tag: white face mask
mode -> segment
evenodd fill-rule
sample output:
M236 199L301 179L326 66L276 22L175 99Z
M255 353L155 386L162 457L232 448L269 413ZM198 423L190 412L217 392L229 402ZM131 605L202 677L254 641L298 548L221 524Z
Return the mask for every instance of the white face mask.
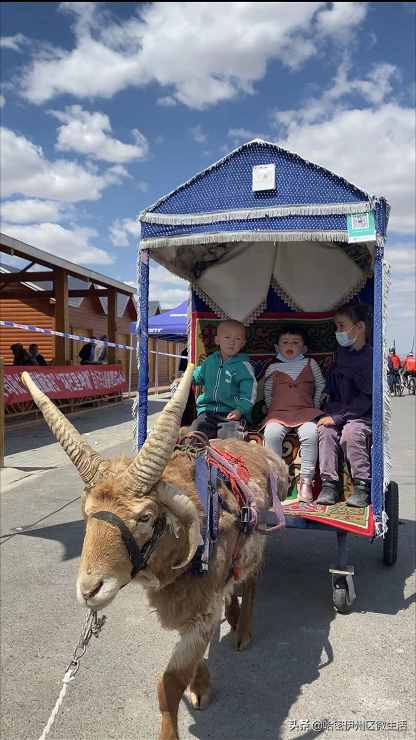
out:
M335 335L336 336L336 340L341 347L348 347L352 346L355 342L357 338L350 338L348 334L348 332L336 332Z

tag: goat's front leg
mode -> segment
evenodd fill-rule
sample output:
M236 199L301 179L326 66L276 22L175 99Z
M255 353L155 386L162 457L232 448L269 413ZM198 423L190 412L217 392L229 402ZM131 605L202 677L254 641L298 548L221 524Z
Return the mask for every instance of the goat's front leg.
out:
M233 632L235 632L237 629L240 616L240 607L239 603L238 598L234 593L226 599L225 608L225 617Z
M189 698L194 708L202 710L208 706L211 697L210 682L210 676L207 663L204 658L202 660L198 665L189 687Z
M185 690L190 683L192 684L191 690L198 696L198 690L209 687L209 673L208 677L208 684L206 684L207 675L204 671L202 660L212 634L213 622L200 621L202 622L181 635L180 639L175 648L168 665L159 683L158 694L162 722L159 740L178 740L178 712L179 704Z
M237 629L237 649L241 651L245 649L250 644L252 637L252 619L256 588L256 578L254 577L249 579L244 583L243 588L242 600Z

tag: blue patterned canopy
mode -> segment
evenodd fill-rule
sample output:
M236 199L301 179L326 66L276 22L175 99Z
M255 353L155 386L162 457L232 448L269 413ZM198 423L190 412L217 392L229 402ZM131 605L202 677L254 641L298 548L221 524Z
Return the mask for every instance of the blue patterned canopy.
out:
M141 248L149 250L153 258L177 275L190 281L193 289L219 316L230 316L249 324L263 307L269 287L294 310L307 311L331 310L359 293L371 275L376 245L385 235L389 209L385 199L370 196L341 177L269 142L254 140L240 147L164 197L141 214ZM375 234L359 244L349 242L347 218L374 214ZM259 171L271 179L258 182Z
M237 241L270 240L325 240L347 241L347 214L373 211L378 235L384 236L388 217L388 206L384 198L370 196L341 177L274 144L260 140L254 140L243 145L212 165L142 212L140 219L142 226L142 246L154 250L165 247ZM276 176L275 187L268 190L254 191L252 187L253 168L260 165L274 165Z

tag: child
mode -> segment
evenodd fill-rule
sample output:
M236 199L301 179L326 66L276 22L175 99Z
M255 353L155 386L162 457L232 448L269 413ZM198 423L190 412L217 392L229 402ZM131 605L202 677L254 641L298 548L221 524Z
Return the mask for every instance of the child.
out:
M196 385L203 385L204 389L197 399L197 417L191 426L191 431L197 431L202 432L210 438L216 438L219 425L232 421L237 421L243 418L249 418L251 410L256 399L257 383L248 355L240 352L246 341L245 327L239 321L225 320L220 323L217 330L215 341L219 346L219 350L208 356L202 364L194 370L194 381Z
M318 447L317 427L314 421L322 413L319 407L325 382L320 369L315 360L305 358L304 354L307 350L305 332L295 325L282 328L278 333L276 339L277 362L270 365L266 372L264 387L265 401L268 408L264 438L265 446L274 450L281 457L283 439L289 431L297 431L301 449L301 480L298 500L306 502L313 501L312 485L317 461Z
M363 304L340 307L335 316L336 338L340 347L326 384L328 399L325 406L326 415L318 421L319 452L320 470L323 486L316 503L327 505L335 504L338 499L339 476L338 471L338 458L340 446L350 467L353 480L353 493L347 500L348 506L363 507L370 503L369 486L371 477L369 448L371 436L372 402L372 350L367 342L369 334L369 307Z

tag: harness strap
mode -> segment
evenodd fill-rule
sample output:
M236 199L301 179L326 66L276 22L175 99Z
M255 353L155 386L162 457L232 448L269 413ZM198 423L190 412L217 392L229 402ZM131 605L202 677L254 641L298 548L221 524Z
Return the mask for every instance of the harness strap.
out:
M213 544L217 538L219 527L219 506L218 483L218 473L217 469L209 465L205 455L198 457L195 462L195 482L199 497L204 513L201 528L201 536L204 543L198 549L193 561L193 570L205 572L208 570L209 559L211 557Z
M126 547L132 566L131 578L133 579L138 572L146 567L149 558L160 539L165 529L166 522L164 515L156 520L151 538L140 548L130 530L122 519L110 511L100 511L91 515L90 517L105 521L119 528L122 539Z

